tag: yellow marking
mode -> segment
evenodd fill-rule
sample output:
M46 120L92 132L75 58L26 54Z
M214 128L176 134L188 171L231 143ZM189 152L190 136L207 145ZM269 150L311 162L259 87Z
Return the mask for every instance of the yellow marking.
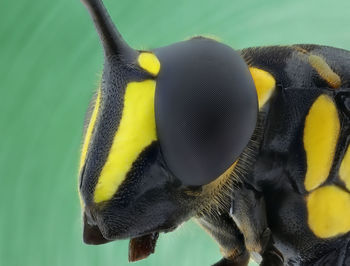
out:
M340 179L344 181L345 184L347 189L350 190L350 145L349 145L346 152L341 164L339 172Z
M98 92L94 106L94 108L89 122L88 127L86 131L82 149L80 161L79 172L80 172L85 162L86 157L88 149L88 148L92 134L97 117L98 111L100 106L101 96L100 90L99 88Z
M155 81L150 80L139 82L132 82L127 85L124 101L124 107L118 130L115 135L107 160L102 170L94 192L94 202L99 203L111 199L131 168L133 163L144 149L157 139L156 131L154 107Z
M304 134L303 138L305 153L306 151L307 167L306 176L304 182L305 188L309 191L315 189L324 182L327 178L332 165L333 159L335 154L336 146L339 134L340 126L337 109L332 99L326 95L320 95L315 101L310 109L305 121Z
M307 198L308 220L309 227L313 231L315 235L321 238L327 238L332 237L349 232L350 230L350 194L335 186L324 186L312 192Z
M97 96L94 104L94 108L92 112L88 126L85 135L82 148L80 160L79 169L79 177L82 168L85 162L89 144L96 121L100 105L101 97L100 88L97 93ZM83 209L84 207L84 202L82 198L80 191L78 188L78 194L81 208ZM79 180L78 178L78 187L79 189L80 178Z
M139 55L138 60L138 62L141 68L142 68L148 72L155 76L159 73L160 67L160 63L158 59L153 53L147 52L143 52Z
M249 69L254 81L257 92L258 97L259 109L264 106L264 104L268 101L272 94L275 88L275 84L276 84L274 77L269 73L268 72L254 67L250 67Z
M295 45L291 47L295 48L298 52L299 52L303 54L308 54L309 52L305 49L299 46Z
M339 88L341 85L341 80L339 76L333 71L323 58L317 55L315 55L311 54L308 58L310 64L317 72L328 84L330 86L333 88Z

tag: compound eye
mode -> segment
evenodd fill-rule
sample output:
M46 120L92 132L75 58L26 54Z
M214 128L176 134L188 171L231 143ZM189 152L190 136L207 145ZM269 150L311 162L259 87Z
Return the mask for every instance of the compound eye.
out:
M207 184L214 180L227 170L239 156L248 143L255 128L258 109L257 97L255 87L247 66L236 51L225 45L206 39L192 39L192 40L160 49L157 53L162 65L157 81L155 100L155 109L157 132L164 158L171 172L182 181L183 185L199 186Z

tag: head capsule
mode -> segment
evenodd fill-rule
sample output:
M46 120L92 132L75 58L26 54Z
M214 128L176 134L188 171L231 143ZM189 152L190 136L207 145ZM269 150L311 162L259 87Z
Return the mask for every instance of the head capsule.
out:
M87 243L97 244L120 238L132 238L170 230L197 213L200 201L196 195L187 193L189 189L201 187L212 182L229 169L240 155L250 139L255 127L258 110L257 97L253 81L247 66L238 53L228 46L208 38L198 37L150 51L133 50L123 39L113 24L100 0L83 0L92 17L104 49L105 59L103 75L100 87L94 100L92 110L87 117L80 167L80 184L79 188L84 212L84 238Z

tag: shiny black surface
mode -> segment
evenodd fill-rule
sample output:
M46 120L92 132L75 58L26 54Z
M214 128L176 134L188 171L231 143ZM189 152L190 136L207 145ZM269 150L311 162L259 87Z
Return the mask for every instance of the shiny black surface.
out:
M155 108L157 132L164 158L171 172L186 185L198 186L207 184L215 179L228 169L241 153L246 146L255 128L258 109L257 97L254 84L247 66L238 53L228 46L206 38L197 37L192 39L154 50L161 63L161 69L157 80L155 102Z

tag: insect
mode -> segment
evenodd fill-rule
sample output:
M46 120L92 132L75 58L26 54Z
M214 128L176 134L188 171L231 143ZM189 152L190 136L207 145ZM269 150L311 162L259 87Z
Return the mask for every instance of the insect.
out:
M87 115L79 171L79 191L83 213L84 228L83 237L87 244L102 244L114 240L130 238L129 261L144 259L154 251L158 234L172 231L180 224L191 218L197 219L199 223L219 244L224 258L214 265L247 265L251 256L262 265L350 265L350 146L350 52L336 48L314 45L277 46L250 48L237 51L215 40L199 37L149 51L134 50L124 40L113 24L100 0L83 0L93 19L104 49L105 61L102 80Z

